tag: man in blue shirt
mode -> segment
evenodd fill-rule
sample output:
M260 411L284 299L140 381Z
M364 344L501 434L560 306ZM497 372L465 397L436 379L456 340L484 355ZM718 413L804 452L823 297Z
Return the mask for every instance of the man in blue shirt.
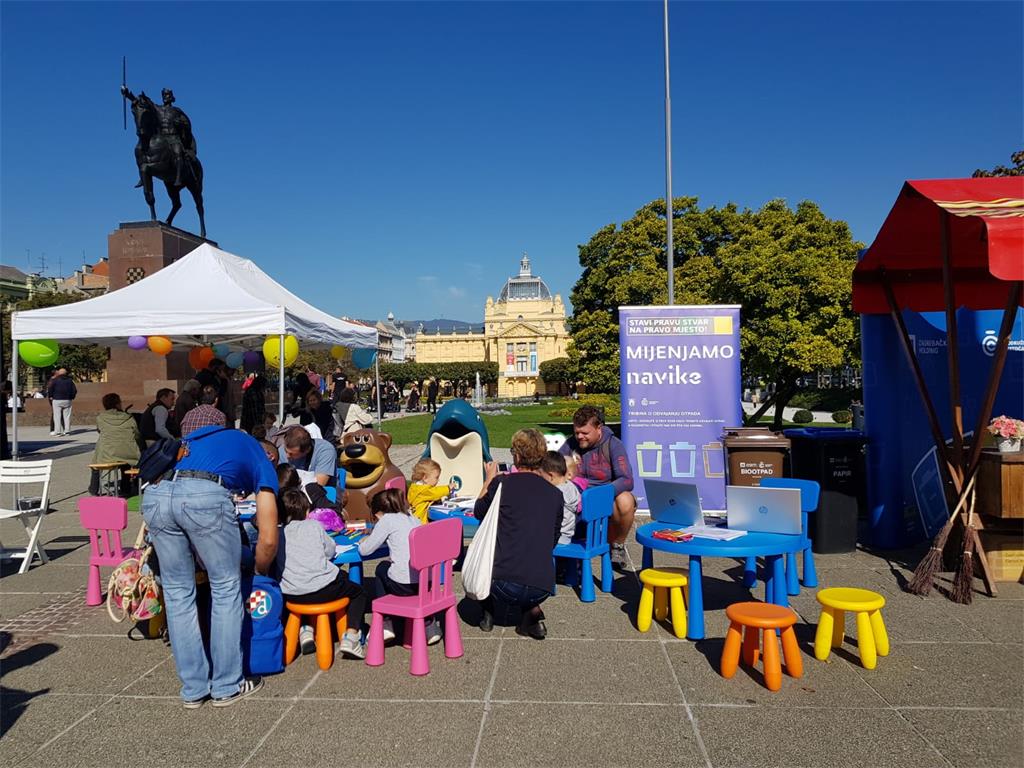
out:
M158 557L172 651L182 687L181 695L187 709L197 709L210 696L214 707L228 706L262 688L262 678L243 678L241 644L242 619L241 568L242 542L231 492L237 491L256 494L256 520L259 532L255 555L255 572L266 574L276 555L278 539L276 497L278 487L275 469L257 441L248 434L218 426L205 426L190 434L183 444L187 453L163 479L145 488L141 509ZM210 647L211 671L200 632L195 597L195 552L209 578L212 606Z
M312 438L306 429L300 426L293 426L285 432L283 445L280 449L280 459L282 463L288 463L297 469L313 472L316 476L316 482L322 486L327 486L336 475L337 465L337 451L333 445L326 440Z

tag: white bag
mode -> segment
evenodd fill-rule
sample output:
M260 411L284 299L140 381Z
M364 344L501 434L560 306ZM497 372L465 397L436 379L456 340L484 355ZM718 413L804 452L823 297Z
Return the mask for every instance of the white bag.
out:
M490 594L493 568L495 556L500 504L502 488L500 483L485 517L469 546L462 567L462 581L467 596L478 601L487 598Z

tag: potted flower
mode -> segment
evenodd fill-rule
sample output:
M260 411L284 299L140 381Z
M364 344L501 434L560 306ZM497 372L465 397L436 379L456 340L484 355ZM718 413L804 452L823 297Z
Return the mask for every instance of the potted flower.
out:
M992 420L987 428L990 433L994 435L998 448L1000 452L1016 452L1020 450L1022 437L1024 437L1024 421L1017 419L1009 418L1003 414Z

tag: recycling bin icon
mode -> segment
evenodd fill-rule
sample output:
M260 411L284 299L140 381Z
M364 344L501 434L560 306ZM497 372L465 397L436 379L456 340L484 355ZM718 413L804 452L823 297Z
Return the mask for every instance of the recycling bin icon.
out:
M668 446L672 477L679 478L695 478L697 449L695 445L682 441L673 443Z
M640 477L656 478L660 478L662 473L662 467L663 445L650 441L645 441L636 445L636 453L638 473ZM649 462L653 462L654 468L650 470L649 466Z

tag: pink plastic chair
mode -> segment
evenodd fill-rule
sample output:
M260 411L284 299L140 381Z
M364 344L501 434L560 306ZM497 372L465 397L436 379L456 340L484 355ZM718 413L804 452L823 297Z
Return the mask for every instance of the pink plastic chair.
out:
M112 497L84 497L78 500L78 506L81 524L89 533L91 552L89 562L89 573L87 583L86 604L92 606L100 605L103 601L100 573L100 566L116 567L127 557L129 550L122 548L121 533L126 529L128 520L127 499Z
M404 476L392 478L386 482L385 489L399 489L404 494L406 494L407 490L406 480Z
M385 615L406 618L404 646L411 648L410 674L425 675L430 671L426 640L425 619L434 614L445 611L444 636L445 655L449 658L460 658L463 653L452 575L452 563L460 554L462 543L462 524L458 519L447 519L420 526L412 530L409 537L410 567L419 573L419 594L405 597L390 595L373 600L371 626L367 644L366 664L370 666L382 666L385 660L383 625Z

